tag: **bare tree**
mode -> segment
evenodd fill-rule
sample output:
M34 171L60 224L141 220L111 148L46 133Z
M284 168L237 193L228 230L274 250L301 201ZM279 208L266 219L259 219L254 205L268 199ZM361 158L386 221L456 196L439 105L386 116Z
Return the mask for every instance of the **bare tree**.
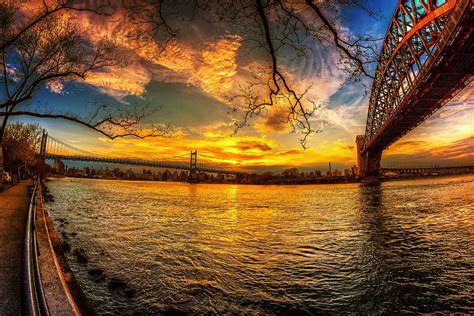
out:
M249 119L255 116L265 116L277 104L284 104L286 114L282 119L282 123L289 125L293 132L300 132L300 143L305 148L309 136L320 131L312 127L310 119L320 106L306 96L308 92L313 86L300 87L285 67L283 60L307 58L311 51L310 43L318 42L325 45L334 46L339 54L339 67L347 76L349 82L355 82L360 80L362 76L371 77L367 66L377 60L375 40L368 36L357 38L350 38L339 30L339 16L326 14L325 9L329 12L336 12L337 6L348 5L362 6L371 16L375 14L356 1L321 1L317 3L311 0L299 1L269 0L256 0L227 4L233 8L225 10L229 21L243 21L246 31L251 35L247 40L253 43L249 46L251 50L264 50L271 61L255 74L255 81L245 87L241 87L241 93L231 97L235 111L240 111L244 113L244 118L236 123L236 131L248 124ZM229 11L235 15L229 16ZM249 27L255 30L249 32Z
M39 145L42 131L41 127L36 124L25 124L18 122L7 125L5 130L4 137L5 156L6 164L9 168L12 171L23 165L29 167L35 166L36 160L36 151Z
M89 7L83 5L75 5L75 1L57 0L50 3L44 1L42 6L29 11L19 5L0 3L0 55L2 99L0 101L0 116L3 120L0 130L0 140L2 139L9 118L16 116L28 116L44 118L55 118L68 120L95 130L112 139L118 137L129 136L142 137L167 135L169 131L167 127L154 125L142 125L143 120L148 113L142 109L129 109L125 110L102 104L98 105L88 117L82 117L67 113L48 111L43 107L33 110L18 110L17 106L32 99L39 87L54 80L71 81L79 81L84 79L88 73L112 66L125 66L124 59L120 57L120 51L113 40L105 37L93 42L81 36L71 13L84 11L103 16L110 15L110 7L100 5Z
M142 15L141 23L153 25L153 31L166 26L166 40L172 40L180 34L179 26L201 14L210 23L239 35L242 39L243 46L241 52L254 61L258 60L262 63L253 70L253 78L247 85L240 88L240 92L228 98L236 114L243 114L242 119L235 122L235 132L249 124L252 117L265 116L278 108L279 114L285 114L281 122L291 127L293 132L301 132L300 143L304 148L309 136L320 131L312 127L310 118L320 106L307 97L310 85L301 88L285 66L285 61L309 57L315 43L320 44L320 50L324 46L334 47L339 54L339 68L347 75L347 82L358 82L364 77L372 78L368 66L377 60L376 45L379 40L367 35L356 37L341 28L343 16L338 15L342 8L347 6L363 10L369 16L378 17L379 15L366 6L362 0L220 0L168 1L162 0L157 2L147 1L147 14ZM171 23L178 15L178 8L188 6L188 16L179 23ZM159 39L155 34L147 34L152 38ZM280 111L283 106L286 111Z

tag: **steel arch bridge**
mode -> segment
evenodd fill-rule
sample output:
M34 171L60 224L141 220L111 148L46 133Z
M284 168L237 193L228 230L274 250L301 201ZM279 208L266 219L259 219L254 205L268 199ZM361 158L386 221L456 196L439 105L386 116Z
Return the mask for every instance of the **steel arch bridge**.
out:
M369 101L369 107L365 134L356 137L359 173L363 176L375 176L379 174L382 151L413 129L450 100L473 80L474 65L473 16L474 0L400 0L397 6L386 34L379 58Z
M81 149L56 139L50 136L44 131L42 137L39 152L40 157L44 160L47 159L57 160L92 162L118 164L156 168L180 170L189 171L188 182L197 182L197 174L201 172L239 176L244 173L239 171L223 168L204 155L200 155L199 162L198 157L197 150L179 155L163 157L153 160L148 160L128 158L121 158L106 156Z

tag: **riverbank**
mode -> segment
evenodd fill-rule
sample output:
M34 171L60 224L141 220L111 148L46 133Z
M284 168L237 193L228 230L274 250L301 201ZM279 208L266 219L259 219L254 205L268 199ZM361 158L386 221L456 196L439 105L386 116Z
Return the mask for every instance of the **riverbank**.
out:
M0 193L0 243L3 247L0 247L0 315L16 315L24 313L21 299L24 295L22 285L23 276L22 272L23 266L22 261L26 223L30 201L30 196L28 191L31 181L23 181ZM94 311L90 308L73 275L62 252L56 232L51 220L44 208L43 201L40 188L36 200L36 209L37 213L36 226L36 236L38 251L38 264L41 277L41 286L45 294L47 308L52 315L78 315L83 314L94 315Z
M38 225L38 242L44 249L49 248L51 256L42 257L43 265L43 269L49 276L48 270L52 271L53 265L58 273L48 281L53 284L49 286L49 293L55 293L56 298L52 303L58 305L55 308L57 312L62 314L69 312L82 315L95 315L96 313L89 303L78 282L71 268L64 252L63 246L52 219L49 215L45 207L43 198L47 202L55 200L49 192L46 186L43 185L41 201L38 208L38 217L37 221ZM59 283L62 288L57 288Z

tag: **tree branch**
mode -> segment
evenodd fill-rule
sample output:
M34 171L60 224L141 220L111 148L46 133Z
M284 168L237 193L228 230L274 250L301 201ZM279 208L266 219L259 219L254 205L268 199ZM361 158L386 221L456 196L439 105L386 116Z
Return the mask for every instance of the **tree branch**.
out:
M334 43L336 47L343 51L346 56L353 61L358 65L358 69L365 75L373 79L373 77L366 71L364 66L364 62L355 56L344 46L339 42L348 43L342 40L341 40L337 31L332 25L322 12L314 3L312 0L305 0L306 3L320 19L333 36Z
M73 116L61 114L57 114L39 113L27 111L16 111L14 112L0 112L0 117L9 116L27 116L39 118L43 118L62 119L73 122L86 127L100 133L101 134L112 140L117 138L129 136L142 139L150 137L162 137L170 135L169 127L159 127L153 126L148 133L141 133L142 130L132 131L128 125L122 121L117 120L112 117L105 118L96 123L87 122ZM116 134L110 133L101 129L104 123L108 123L114 126L120 127L124 129L123 133Z

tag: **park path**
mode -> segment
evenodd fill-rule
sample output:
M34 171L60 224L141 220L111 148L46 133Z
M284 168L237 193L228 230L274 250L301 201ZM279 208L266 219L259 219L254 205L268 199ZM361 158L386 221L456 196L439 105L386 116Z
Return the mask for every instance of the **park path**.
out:
M21 257L29 200L27 187L30 181L25 181L12 187L6 191L0 193L0 315L20 315L21 293Z

